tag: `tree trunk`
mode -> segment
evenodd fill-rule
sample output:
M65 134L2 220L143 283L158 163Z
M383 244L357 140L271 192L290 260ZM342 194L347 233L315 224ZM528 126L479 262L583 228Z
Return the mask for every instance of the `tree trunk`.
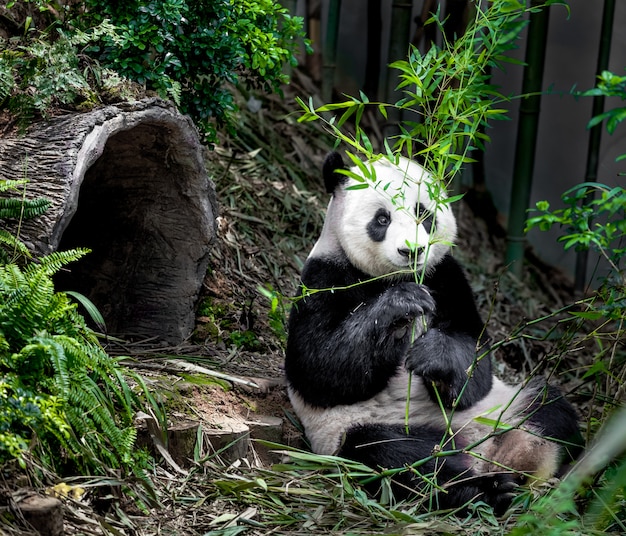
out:
M23 136L18 134L0 139L0 179L29 179L25 194L27 198L46 197L52 202L45 215L21 223L20 238L37 254L77 247L89 247L93 252L58 276L58 288L80 291L96 304L106 320L109 333L143 338L153 337L176 345L191 333L194 323L194 307L207 266L210 247L215 235L216 200L214 186L208 177L204 164L204 150L195 127L188 117L180 115L171 104L157 99L149 99L134 103L109 106L84 113L76 113L33 124Z

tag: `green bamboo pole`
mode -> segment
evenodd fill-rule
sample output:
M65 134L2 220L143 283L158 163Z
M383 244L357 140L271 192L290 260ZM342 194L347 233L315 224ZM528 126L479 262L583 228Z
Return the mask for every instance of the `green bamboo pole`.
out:
M382 0L367 0L367 44L366 67L364 85L364 93L372 100L378 100L381 55L382 15L381 17Z
M332 98L332 93L334 85L334 77L336 66L336 55L339 25L341 5L341 0L330 0L323 51L322 82L322 98L325 103L330 103Z
M388 53L387 62L390 63L407 58L410 40L411 18L413 5L411 0L393 0L392 4L390 37L388 47ZM384 101L390 103L398 101L396 90L399 81L395 70L388 69L385 90ZM399 111L392 108L388 113L387 125L384 130L385 137L388 138L397 133L398 125L401 119Z
M530 198L536 146L546 45L549 22L549 8L544 8L530 14L530 22L528 30L522 88L522 94L527 96L523 98L520 105L512 190L510 202L507 243L506 260L510 271L520 278L522 274L525 241L524 230ZM536 7L543 4L543 0L531 0L531 6Z
M611 45L616 0L604 0L600 40L596 71L596 75L600 75L603 71L608 69ZM585 182L595 182L597 179L602 128L602 124L598 124L590 129L586 167ZM581 291L585 288L586 281L588 250L582 250L577 253L575 271L575 290ZM593 100L591 117L595 117L604 111L605 96L595 96ZM591 192L585 199L584 203L589 204L595 196Z

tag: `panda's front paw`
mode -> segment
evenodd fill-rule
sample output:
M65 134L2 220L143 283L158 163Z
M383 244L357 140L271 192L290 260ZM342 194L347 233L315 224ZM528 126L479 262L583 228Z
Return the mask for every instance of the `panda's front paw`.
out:
M449 346L447 337L436 328L431 328L414 341L408 353L405 363L407 370L423 378L434 400L441 400L446 407L451 407L459 394L467 378L462 361Z
M490 391L492 386L491 366L488 357L478 360L475 340L469 336L460 334L450 335L437 328L428 329L421 337L414 340L408 351L405 363L407 370L423 378L432 399L436 402L441 401L448 409L454 406L460 409L465 409L473 405Z
M428 324L430 317L435 309L435 302L426 287L412 282L402 282L388 289L379 299L376 317L378 324L386 330L390 330L395 339L402 339L407 335L410 327L418 317L424 318L424 326ZM420 330L417 335L421 334Z

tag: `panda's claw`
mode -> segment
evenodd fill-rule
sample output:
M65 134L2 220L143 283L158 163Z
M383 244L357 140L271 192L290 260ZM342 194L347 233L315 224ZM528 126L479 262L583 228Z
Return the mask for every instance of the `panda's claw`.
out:
M509 473L499 473L492 475L488 475L481 477L482 483L482 493L479 498L492 507L497 516L503 515L510 506L514 497L514 492L519 488L513 474Z
M439 497L439 506L443 508L456 509L465 512L468 506L476 501L481 501L492 507L494 512L498 516L503 515L510 506L514 497L514 493L518 486L510 473L498 473L475 476L461 483L451 481L444 485L447 494Z

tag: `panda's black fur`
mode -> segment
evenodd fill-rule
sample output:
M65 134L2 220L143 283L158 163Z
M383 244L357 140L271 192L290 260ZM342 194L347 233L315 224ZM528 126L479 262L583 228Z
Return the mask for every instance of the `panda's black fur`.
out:
M520 388L506 385L492 375L487 335L462 268L449 252L456 235L456 223L449 206L432 198L441 197L427 173L415 163L401 158L395 165L383 159L369 166L375 178L366 190L359 189L362 183L338 171L345 166L339 153L331 153L324 163L324 179L327 191L332 194L322 233L303 268L301 293L291 312L285 365L290 397L315 453L337 454L376 468L401 468L430 457L428 461L414 470L401 471L393 478L395 498L406 498L413 492L425 489L421 475L434 475L444 490L434 496L437 508L460 507L473 499L486 501L500 511L510 502L512 486L518 481L511 469L542 479L554 475L564 454L576 455L580 439L576 413L556 389L536 380ZM431 457L439 448L460 452L452 456ZM411 389L408 424L405 415L408 385ZM421 284L416 283L416 271L425 273Z

